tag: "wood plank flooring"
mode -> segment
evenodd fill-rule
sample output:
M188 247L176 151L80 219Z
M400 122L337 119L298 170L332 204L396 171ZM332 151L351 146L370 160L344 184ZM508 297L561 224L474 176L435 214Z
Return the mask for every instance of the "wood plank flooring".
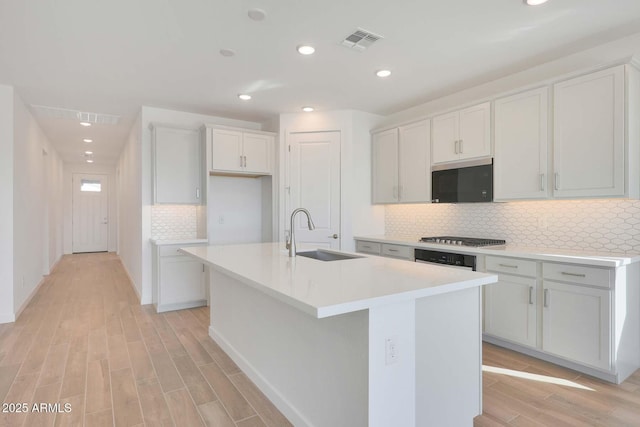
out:
M0 426L205 426L238 427L261 426L282 427L291 425L213 340L208 337L209 312L206 307L160 314L156 314L152 306L140 306L119 260L114 254L65 255L15 323L0 325L0 401L7 403L27 403L30 412L0 413ZM640 370L621 385L613 385L564 368L488 344L484 344L484 412L474 420L474 426L640 426ZM33 403L60 403L61 411L67 403L71 412L31 412Z
M628 380L619 385L611 384L565 368L489 344L483 343L483 414L474 420L474 427L511 426L580 426L623 427L640 426L640 370L636 371Z
M0 324L0 400L4 403L26 403L29 411L0 413L0 426L229 426L291 426L287 420L250 381L208 335L209 314L207 307L157 314L152 306L140 306L117 255L104 253L65 255L14 324ZM59 412L32 412L34 403L60 403ZM64 412L65 403L70 407L71 412Z

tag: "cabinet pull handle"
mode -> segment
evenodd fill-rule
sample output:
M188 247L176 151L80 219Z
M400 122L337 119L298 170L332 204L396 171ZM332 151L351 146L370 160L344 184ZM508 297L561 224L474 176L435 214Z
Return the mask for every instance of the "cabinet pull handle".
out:
M554 175L554 186L555 190L559 190L559 174L556 172Z
M543 191L545 190L545 174L540 174L540 190Z
M367 249L371 249L371 246L367 245L363 245L360 247Z
M398 252L398 250L396 249L389 248L388 251L391 252Z
M247 165L247 157L245 156L243 156L244 160L244 166L246 169Z
M238 157L240 157L240 167L243 167L243 157L242 155Z
M460 141L456 140L454 142L454 152L455 154L459 154L458 148L458 144L459 142Z
M533 290L534 290L533 286L530 286L529 289L529 304L531 305L535 304L533 302Z
M204 274L205 270L205 266L203 263L202 267L202 271Z
M546 307L544 308L549 307L549 299L548 295L549 295L548 289L545 289L543 295L543 306Z
M200 189L198 188L196 188L196 198L199 199L200 199Z
M399 187L395 186L393 188L393 199L398 199L398 188Z
M576 277L582 277L582 278L586 277L586 274L582 274L566 272L563 271L562 273L561 271L561 275L571 276Z
M463 151L463 140L461 140L463 139L459 140L459 151L462 155Z
M512 268L517 269L518 267L517 265L513 265L503 264L501 263L497 265L501 266L499 267Z

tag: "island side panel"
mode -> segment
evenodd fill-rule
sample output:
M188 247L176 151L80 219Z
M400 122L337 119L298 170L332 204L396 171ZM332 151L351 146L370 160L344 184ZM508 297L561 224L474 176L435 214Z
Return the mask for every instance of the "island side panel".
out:
M416 425L447 427L473 426L473 418L482 412L482 358L481 335L481 287L418 299L416 303Z
M230 356L248 376L295 426L339 426L352 427L368 425L368 316L367 310L321 319L317 319L250 287L212 268L211 273L211 323L209 334Z

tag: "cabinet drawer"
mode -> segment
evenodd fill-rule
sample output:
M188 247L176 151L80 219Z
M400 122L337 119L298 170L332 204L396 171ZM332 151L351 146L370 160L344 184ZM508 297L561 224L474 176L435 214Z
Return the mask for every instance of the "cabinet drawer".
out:
M414 257L414 248L406 246L389 244L382 244L381 251L382 255L391 257L407 259L412 260Z
M188 244L186 245L167 245L159 246L159 257L176 256L188 256L178 250L181 248L186 247L190 247L203 246L201 245Z
M535 277L537 276L536 267L536 261L502 257L486 256L485 261L487 271L499 272L504 273Z
M357 252L373 254L379 255L381 251L381 244L379 243L367 241L357 241L356 244L356 250Z
M590 267L578 265L550 263L545 262L543 265L543 278L557 281L561 281L594 286L605 288L610 288L613 278L613 269Z

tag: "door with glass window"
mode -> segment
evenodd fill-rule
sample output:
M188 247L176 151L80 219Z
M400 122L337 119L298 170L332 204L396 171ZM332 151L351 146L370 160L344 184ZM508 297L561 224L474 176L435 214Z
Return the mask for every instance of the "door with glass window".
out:
M106 252L108 248L108 206L107 175L73 174L73 198L72 202L73 208L73 236L72 249L73 253L92 252Z

